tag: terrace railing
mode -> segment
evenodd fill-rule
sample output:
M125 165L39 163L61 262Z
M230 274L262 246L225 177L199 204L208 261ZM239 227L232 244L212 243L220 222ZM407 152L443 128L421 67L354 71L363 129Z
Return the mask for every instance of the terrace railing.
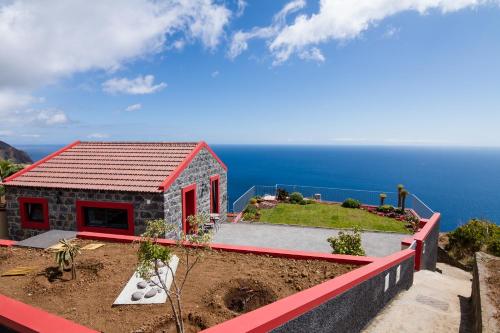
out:
M241 196L233 203L233 212L238 213L244 210L252 197L259 196L264 196L268 195L275 196L277 189L283 189L290 193L295 192L300 192L306 198L314 198L319 197L321 201L330 202L342 202L348 198L352 198L358 200L363 204L377 206L381 203L379 195L384 192L387 196L384 203L390 205L397 206L398 202L398 197L397 192L349 189L324 187L296 185L282 184L277 184L273 186L254 185ZM428 219L433 215L434 211L430 208L415 195L411 194L406 199L406 207L415 211L421 218Z

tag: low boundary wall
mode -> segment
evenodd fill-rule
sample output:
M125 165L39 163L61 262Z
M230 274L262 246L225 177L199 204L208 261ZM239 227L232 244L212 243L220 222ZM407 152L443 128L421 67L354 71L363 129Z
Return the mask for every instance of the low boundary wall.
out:
M421 219L420 224L420 230L411 237L409 237L401 242L402 250L414 246L415 248L415 270L419 271L419 270L423 269L435 271L436 267L438 252L439 226L440 218L441 217L440 213L435 213L428 219Z
M500 260L496 257L482 252L475 252L475 260L473 268L472 293L471 298L472 304L473 326L473 333L481 333L479 332L489 333L500 332L500 324L494 317L496 310L489 297L490 290L486 281L490 276L490 274L485 266L488 261L493 260Z
M401 291L410 288L413 282L413 268L415 264L415 250L411 249L402 250L384 258L377 258L305 252L219 244L212 244L212 249L242 253L248 253L296 259L323 260L347 264L364 265L355 270L230 320L203 331L205 333L248 332L293 332L302 331L329 332L334 326L336 332L358 332L394 297ZM96 332L90 329L44 311L0 295L0 328L5 327L21 332ZM119 235L87 232L79 232L77 238L130 243L139 238L135 236ZM176 244L171 240L161 240L161 244L168 246Z

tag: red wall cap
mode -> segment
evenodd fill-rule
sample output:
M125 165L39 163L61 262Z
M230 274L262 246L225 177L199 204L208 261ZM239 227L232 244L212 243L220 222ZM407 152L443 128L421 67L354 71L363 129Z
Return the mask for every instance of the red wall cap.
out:
M91 329L50 313L44 311L0 294L0 324L11 329L21 333L65 333L69 332L74 333L99 333L96 331Z

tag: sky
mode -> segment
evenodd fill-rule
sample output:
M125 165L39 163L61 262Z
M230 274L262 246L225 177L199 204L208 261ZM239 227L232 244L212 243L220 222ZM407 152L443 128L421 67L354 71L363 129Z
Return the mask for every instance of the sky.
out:
M500 146L500 0L220 0L101 0L97 3L83 0L59 1L0 0L0 140L15 144L64 144L76 140L99 141L204 141L215 144L276 144Z

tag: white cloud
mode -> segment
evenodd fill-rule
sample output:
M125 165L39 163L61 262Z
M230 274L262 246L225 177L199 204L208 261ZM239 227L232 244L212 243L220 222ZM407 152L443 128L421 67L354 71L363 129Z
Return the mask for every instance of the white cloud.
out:
M199 41L208 49L214 49L219 43L232 13L222 4L218 4L213 0L103 0L91 2L85 0L57 1L18 0L0 1L0 119L11 124L21 123L25 125L38 121L41 125L57 125L69 122L65 112L48 108L40 110L33 106L41 99L31 96L34 90L75 74L94 70L115 71L133 61L174 48L182 48L187 43ZM122 83L123 91L116 87L116 92L139 94L150 93L163 89L166 85L162 83L154 85L152 75L130 81L126 79L111 81L110 85L118 86Z
M220 72L217 70L211 73L212 78L217 78L215 77L219 76Z
M316 47L312 47L312 48L301 51L298 56L302 59L306 60L310 60L318 62L324 62L325 58L321 51Z
M386 39L390 39L395 37L399 34L400 30L401 29L392 26L388 26L384 33L383 33L382 37Z
M141 94L149 94L157 92L167 87L167 84L162 82L158 84L154 85L154 79L155 79L153 75L147 75L145 76L139 76L133 79L121 78L113 78L104 82L102 85L104 91L108 93L115 94L121 93L124 94L130 94L134 95Z
M142 109L142 105L138 103L137 104L133 104L128 106L125 110L125 111L130 112L138 111L138 110Z
M105 133L93 133L86 136L90 139L105 139L110 137L110 135Z
M236 17L241 17L243 15L246 8L248 4L245 0L237 0L237 4Z
M244 32L240 30L235 33L232 38L230 47L228 51L228 57L233 60L248 48L248 41L252 39L267 39L276 36L286 23L286 17L290 14L302 8L306 5L305 0L294 0L285 5L273 18L272 24L267 27L255 27L248 32Z
M247 32L240 32L233 39L229 54L233 58L239 54L247 48L246 41L251 38L259 37L267 39L269 49L275 59L274 63L279 64L288 60L293 54L300 55L315 55L318 60L322 59L317 51L311 53L312 47L333 40L343 41L358 37L361 33L387 17L406 11L415 11L421 14L425 14L431 10L435 10L446 13L488 4L500 4L500 0L360 0L356 1L334 0L320 0L319 12L310 15L304 14L298 15L292 23L280 25L275 22L268 27L256 27ZM288 14L285 9L289 6L296 11L304 6L297 6L297 0L288 3L278 15L285 13L284 17ZM270 28L274 32L267 35L255 36L252 32L259 31ZM243 36L247 36L246 40Z
M160 52L168 42L168 38L175 34L181 34L190 40L200 40L207 48L214 48L218 44L230 17L230 11L222 5L215 4L213 0L171 0L159 1L137 0L101 0L97 3L84 0L60 1L15 0L0 4L0 73L0 88L31 87L45 84L74 73L92 70L115 70L127 62L146 55Z

